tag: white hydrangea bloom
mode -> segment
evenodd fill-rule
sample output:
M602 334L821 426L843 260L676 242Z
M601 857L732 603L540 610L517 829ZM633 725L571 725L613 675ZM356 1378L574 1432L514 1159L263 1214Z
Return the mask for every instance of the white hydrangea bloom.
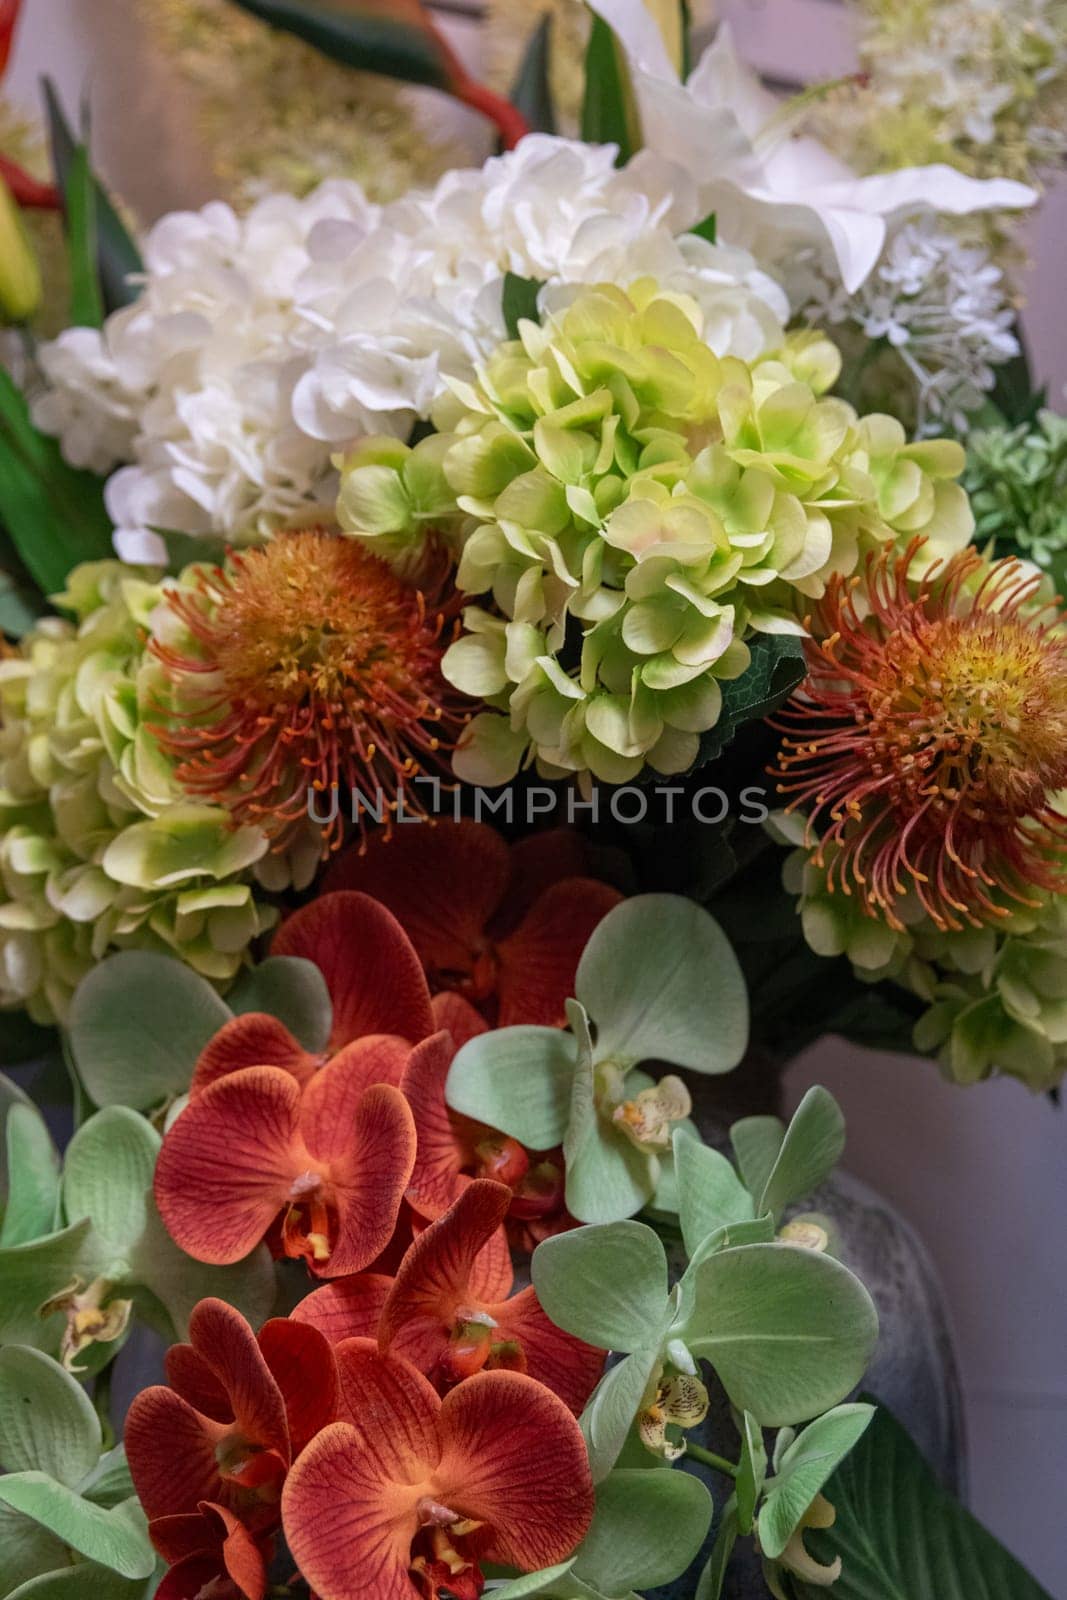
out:
M937 431L947 424L960 430L995 382L995 367L1019 352L1013 326L1015 318L1002 273L982 246L968 244L927 216L900 227L891 237L874 270L856 293L849 294L815 251L804 252L797 259L788 284L794 304L806 320L828 330L850 324L869 341L884 341L895 351L915 382L919 431Z
M99 330L72 329L41 351L48 388L33 401L37 423L60 437L67 458L103 472L119 464L106 489L119 553L129 561L161 560L165 550L155 528L251 541L284 522L305 518L334 497L331 455L369 433L407 434L416 419L427 416L447 377L472 377L477 364L503 337L502 288L507 271L559 285L606 280L626 283L645 272L701 301L715 350L750 358L779 341L788 307L782 291L747 254L684 235L702 215L694 184L671 163L646 152L618 170L612 149L535 134L481 168L449 172L436 187L382 207L370 204L357 184L331 180L304 200L272 195L241 218L223 203L163 218L146 239L144 292Z

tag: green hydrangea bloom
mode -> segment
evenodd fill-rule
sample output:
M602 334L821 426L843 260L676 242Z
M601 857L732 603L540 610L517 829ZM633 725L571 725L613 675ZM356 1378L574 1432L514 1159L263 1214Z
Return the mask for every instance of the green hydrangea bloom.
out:
M0 1005L25 1007L39 1022L64 1018L73 989L93 964L115 949L140 948L175 953L214 982L225 983L236 974L251 942L274 921L274 911L254 898L250 871L268 848L259 830L234 830L222 810L185 801L149 729L156 663L144 653L147 630L161 591L150 575L109 560L76 568L57 604L73 618L46 617L0 665Z
M916 903L896 906L906 929L896 932L865 912L855 899L827 889L830 856L820 869L805 844L803 819L777 812L767 826L778 841L799 846L786 860L783 876L786 889L797 896L805 940L817 954L828 957L847 956L858 979L869 982L891 979L929 1004L915 1026L914 1041L919 1053L935 1055L947 1077L969 1085L999 1072L1018 1077L1035 1091L1045 1091L1059 1083L1067 1072L1067 897L1035 890L1033 907L1014 907L998 926L940 931Z
M1034 424L1011 428L999 427L975 431L969 436L966 480L975 516L978 539L995 541L996 555L1022 555L1049 572L1059 593L1067 590L1067 418L1042 410Z
M581 288L542 325L523 320L519 338L500 345L474 385L455 382L434 413L438 434L413 448L375 440L342 463L341 525L401 565L414 563L430 528L458 551L457 586L481 602L466 609L465 631L444 656L445 677L492 708L475 717L454 762L458 776L479 783L503 783L531 759L546 777L571 773L624 783L648 766L665 775L690 769L721 710L721 682L745 673L752 631L802 633L804 612L834 571L850 573L869 548L924 535L936 555L965 545L974 525L957 478L964 461L961 446L944 440L910 444L893 418L859 417L847 403L827 395L840 370L836 348L817 332L792 333L780 349L751 363L715 356L704 338L704 313L695 301L643 278L624 291L610 284Z

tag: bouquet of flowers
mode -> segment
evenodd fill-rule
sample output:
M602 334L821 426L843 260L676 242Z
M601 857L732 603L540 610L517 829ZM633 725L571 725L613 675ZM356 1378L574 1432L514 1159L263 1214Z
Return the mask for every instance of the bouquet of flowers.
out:
M301 51L298 82L353 69L434 86L490 119L500 153L389 197L336 170L349 146L327 114L267 137L238 201L165 216L141 237L95 175L87 142L49 89L50 175L0 157L0 626L0 983L5 1202L0 1227L0 1595L7 1600L496 1600L739 1596L1041 1600L1038 1585L939 1486L898 1421L859 1390L878 1338L876 1307L818 1194L844 1150L844 1118L827 1090L811 1088L788 1123L747 1090L823 1034L929 1055L960 1084L1004 1073L1053 1092L1067 1067L1067 813L1066 424L1030 392L1010 288L1012 228L1037 191L940 146L936 165L853 172L809 130L855 113L856 84L777 101L740 62L725 25L693 65L684 3L630 0L541 8L507 97L474 79L417 0L240 0L228 22ZM61 214L69 311L56 338L39 329L42 277L25 209ZM574 106L558 107L554 27L585 50ZM276 148L297 151L299 193L263 190ZM1 68L20 8L0 3Z

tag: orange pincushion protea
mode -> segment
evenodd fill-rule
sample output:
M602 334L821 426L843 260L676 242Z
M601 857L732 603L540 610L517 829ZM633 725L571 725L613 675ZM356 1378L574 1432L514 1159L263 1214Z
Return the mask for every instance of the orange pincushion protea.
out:
M324 827L324 854L341 842L348 793L358 790L373 807L379 795L390 818L400 802L409 816L424 813L417 776L442 770L469 712L439 674L444 613L437 605L439 585L412 588L360 544L315 528L276 536L267 546L230 555L224 568L198 568L166 597L186 636L174 642L170 630L151 644L170 684L165 721L153 730L177 766L176 775L188 792L226 807L238 822L256 824L284 846L309 812L309 797L342 790L338 806L316 803L315 814L335 813Z
M1035 599L1040 580L1014 560L986 563L973 549L929 569L918 583L908 579L919 545L904 554L884 553L869 563L865 580L831 581L808 650L809 677L776 724L787 731L775 773L792 809L810 806L809 827L830 891L857 895L869 914L900 930L903 899L910 894L941 930L985 925L1007 915L1011 904L1033 903L1033 889L1067 892L1067 815L1056 793L1067 787L1067 621L1054 603L1043 606Z

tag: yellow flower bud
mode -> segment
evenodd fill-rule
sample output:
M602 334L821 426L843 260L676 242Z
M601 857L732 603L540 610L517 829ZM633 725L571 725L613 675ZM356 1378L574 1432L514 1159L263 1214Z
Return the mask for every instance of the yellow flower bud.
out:
M42 286L38 265L23 224L18 206L4 180L0 177L0 321L21 322L28 320L40 305Z

